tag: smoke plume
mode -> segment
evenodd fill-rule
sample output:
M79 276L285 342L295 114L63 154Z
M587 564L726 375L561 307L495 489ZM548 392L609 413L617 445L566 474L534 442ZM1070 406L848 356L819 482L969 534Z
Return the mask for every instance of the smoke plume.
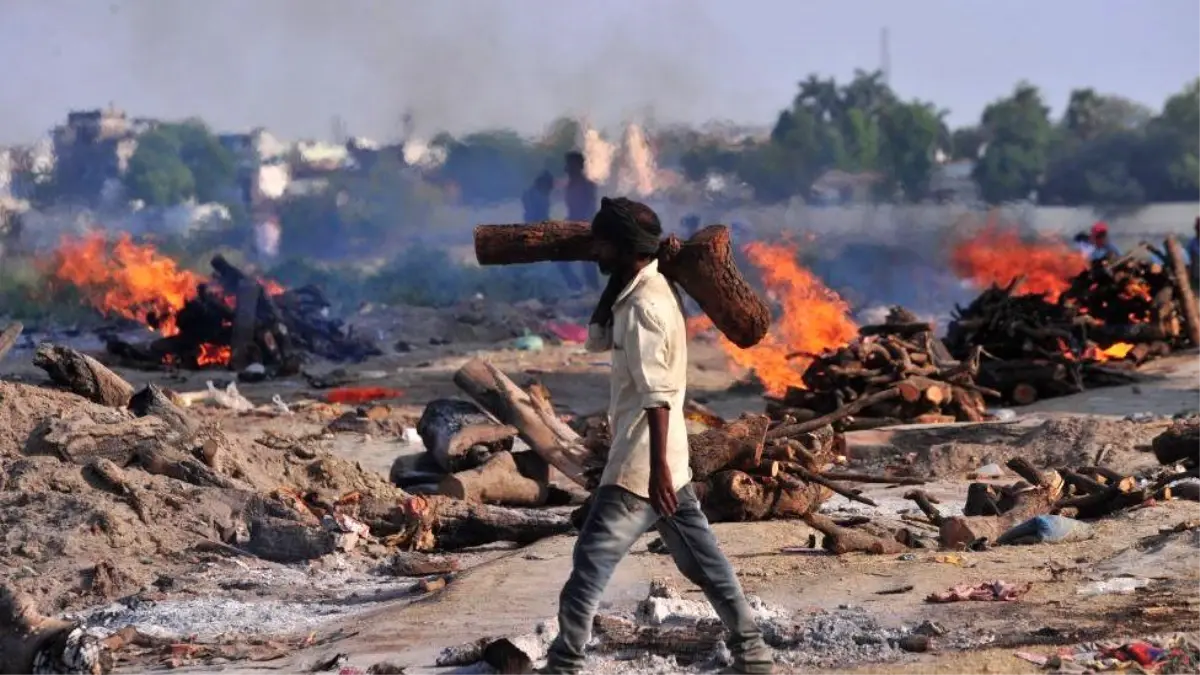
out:
M533 0L514 4L465 0L444 0L435 3L371 0L337 3L320 0L150 0L7 0L0 4L0 57L8 64L0 94L0 142L29 141L63 119L68 108L96 108L112 103L135 115L170 118L198 116L221 130L266 126L285 136L330 137L336 129L381 140L401 136L408 114L418 135L500 126L534 134L559 115L587 115L603 128L650 110L666 120L703 108L706 68L694 57L697 46L719 42L722 34L702 9L680 0L645 3L617 0L598 12L583 4Z

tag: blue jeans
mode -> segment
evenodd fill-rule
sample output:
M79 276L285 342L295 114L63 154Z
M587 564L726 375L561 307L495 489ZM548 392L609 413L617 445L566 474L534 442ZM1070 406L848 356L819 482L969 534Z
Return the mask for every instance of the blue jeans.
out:
M730 634L727 644L734 658L734 667L741 672L770 673L773 662L771 651L765 643L731 565L721 551L690 485L678 492L678 509L672 517L661 519L648 502L617 486L603 486L595 493L592 506L574 547L572 572L560 595L559 633L550 648L546 673L576 673L583 667L585 647L590 638L592 623L604 590L616 567L636 541L652 527L656 527L681 573L702 589Z

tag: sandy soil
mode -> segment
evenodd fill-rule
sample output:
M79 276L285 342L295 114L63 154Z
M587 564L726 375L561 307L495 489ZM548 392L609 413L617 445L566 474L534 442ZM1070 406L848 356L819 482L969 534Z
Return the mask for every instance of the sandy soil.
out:
M965 554L955 563L939 562L935 551L906 556L834 556L803 549L811 532L800 522L717 524L716 532L748 591L796 616L864 610L887 627L910 627L929 619L949 629L928 654L893 653L882 663L840 662L837 670L861 672L1032 672L1036 667L1013 656L1014 650L1053 652L1055 645L1196 629L1198 531L1185 531L1147 545L1145 539L1200 514L1194 502L1169 502L1098 522L1094 539L1070 544L1012 547ZM168 632L321 635L329 639L261 663L240 663L236 669L296 672L341 652L349 656L345 666L364 669L385 659L425 673L441 648L486 636L524 633L555 614L558 590L569 572L573 537L562 535L515 551L500 546L466 555L467 570L441 592L423 594L413 581L378 574L379 555L336 554L305 565L285 565L252 559L209 556L188 563L171 582L156 581L138 604L109 605L93 622L116 627L132 621ZM1040 402L1021 411L1011 423L861 431L848 436L852 460L868 465L913 452L936 479L926 487L951 511L965 496L967 474L979 465L1019 453L1036 462L1091 457L1104 444L1110 465L1122 471L1152 464L1154 458L1137 450L1166 425L1162 417L1197 408L1200 358L1187 352L1146 367L1147 382ZM431 398L457 394L449 376L471 356L484 356L511 375L535 376L548 387L561 410L586 414L605 406L607 360L572 346L552 346L535 353L496 348L495 342L464 340L431 347L416 336L410 352L389 354L348 369L372 376L368 384L400 388L405 395L393 404L395 419L412 422ZM762 407L760 398L725 391L736 377L713 345L699 341L692 346L691 393L727 417ZM685 588L669 557L647 552L648 535L620 567L604 598L611 611L631 611L654 578L669 577ZM328 452L372 474L386 475L395 457L420 450L399 437L337 434L324 445ZM257 438L269 432L298 436L319 433L333 413L277 417L205 411L231 437ZM922 598L956 583L998 580L1033 583L1029 593L1016 602L928 604ZM322 395L299 379L240 385L243 394L261 405L277 395L290 404ZM897 490L875 485L866 492L881 503L874 511L839 498L827 503L826 511L891 516L909 508ZM1153 578L1151 586L1135 595L1080 596L1085 584L1122 575ZM134 383L155 381L179 391L202 389L206 380L229 376L221 372L176 375L122 371ZM29 349L17 349L0 366L0 379L42 382L41 373L29 365ZM1139 611L1149 603L1175 609L1151 615ZM880 595L878 591L913 586L904 593ZM398 340L399 328L381 337Z

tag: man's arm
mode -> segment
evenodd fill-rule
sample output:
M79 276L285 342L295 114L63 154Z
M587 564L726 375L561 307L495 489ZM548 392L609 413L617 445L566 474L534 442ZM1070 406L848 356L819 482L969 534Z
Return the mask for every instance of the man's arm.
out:
M678 504L667 455L670 402L683 384L672 380L668 358L669 342L664 323L650 307L634 306L625 347L632 378L640 398L640 407L646 411L650 438L650 475L649 496L652 505L660 515L669 516L675 512Z

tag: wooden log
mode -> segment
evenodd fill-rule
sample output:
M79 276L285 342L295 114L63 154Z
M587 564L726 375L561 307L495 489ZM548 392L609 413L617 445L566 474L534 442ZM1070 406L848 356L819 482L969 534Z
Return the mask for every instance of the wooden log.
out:
M909 403L916 403L923 400L933 406L938 406L950 400L952 394L950 386L945 383L923 377L909 377L895 384L900 393L900 398Z
M196 432L196 425L183 409L175 405L161 388L154 384L149 384L131 397L128 408L136 417L154 416L164 421L183 438L191 438Z
M517 431L515 427L499 423L472 402L455 399L435 399L427 404L415 427L429 456L443 472L455 472L474 468L486 460L491 453L511 450ZM483 446L483 452L472 452L478 446Z
M1163 465L1168 465L1183 462L1186 466L1194 467L1200 464L1200 420L1194 419L1174 421L1168 428L1152 440L1151 447L1158 462Z
M831 413L805 422L778 427L767 432L766 436L768 440L796 435L808 432L833 423L848 416L853 415L870 406L898 398L901 394L896 387L891 388L863 397L853 402L843 406Z
M48 617L41 614L32 598L18 591L9 582L0 583L0 673L59 672L55 670L38 670L64 661L67 637L80 625L75 622ZM72 654L78 660L86 660L86 663L71 663L70 667L87 669L69 672L108 672L112 666L112 656L98 649L95 654Z
M966 546L980 539L986 539L993 542L1008 529L1035 516L1050 513L1056 504L1049 491L1038 487L1021 493L1013 507L1002 515L996 516L958 516L945 518L939 528L939 538L943 546L949 548L958 548Z
M157 417L135 418L122 411L96 411L76 410L45 421L34 435L34 448L39 452L53 454L65 461L83 465L97 458L105 458L120 467L128 465L143 451L157 451L172 447L174 436L169 426Z
M965 516L993 516L1000 515L1002 511L990 485L976 482L969 485L966 499L963 510Z
M799 464L790 463L784 465L785 470L798 476L806 481L821 485L836 493L853 501L872 506L878 506L878 504L869 498L861 496L858 491L851 490L807 469Z
M439 484L438 490L439 494L458 499L508 506L542 506L546 501L548 490L546 484L522 475L511 453L504 451L495 454L480 467L446 476Z
M913 500L933 525L940 526L944 519L943 515L934 505L934 500L923 490L910 490L904 494L904 498Z
M838 555L853 552L859 552L877 554L899 554L907 548L894 539L887 539L851 529L840 527L828 518L819 514L811 513L804 516L805 523L823 534L822 548Z
M54 383L90 400L97 403L114 407L126 407L133 393L133 386L95 359L71 348L42 342L37 348L33 360L34 365L44 370Z
M0 361L2 361L7 354L15 345L23 330L23 324L20 322L13 322L0 331Z
M1192 289L1190 273L1184 255L1183 249L1174 237L1168 237L1165 242L1165 246L1178 303L1182 311L1188 339L1191 345L1195 347L1200 347L1200 309L1197 304L1197 299Z
M747 282L737 268L733 257L729 229L721 225L712 225L701 230L684 243L672 235L664 241L659 254L660 271L695 300L717 328L736 345L745 348L755 345L765 336L770 324L770 309ZM481 265L526 263L544 261L595 260L589 223L550 221L531 225L481 225L475 229L475 247L477 259Z
M689 436L689 461L694 481L702 481L727 468L746 468L758 466L761 460L766 431L770 421L765 415L746 415L719 428L709 429L701 433Z
M569 532L572 526L568 515L560 510L501 507L459 500L439 495L410 496L388 514L389 521L404 535L399 543L406 549L422 551L443 550L450 551L504 541L525 545L547 537Z
M255 280L243 277L236 288L236 306L230 343L231 353L229 369L240 372L254 362L255 355L253 351L256 333L259 299L263 292L260 284Z
M1060 498L1065 485L1062 475L1058 472L1053 470L1039 471L1030 461L1023 457L1013 457L1006 462L1006 466L1012 471L1030 484L1048 491L1048 499L1055 500Z
M800 483L778 474L775 479L756 477L737 469L717 473L709 479L701 501L706 514L712 522L745 522L776 518L786 519L799 517L816 509L829 497L828 492L818 485Z
M574 482L589 490L598 482L598 473L605 463L583 444L581 437L557 416L546 400L524 392L494 366L475 358L458 370L454 377L455 384L500 421L516 428L521 438L544 460Z

